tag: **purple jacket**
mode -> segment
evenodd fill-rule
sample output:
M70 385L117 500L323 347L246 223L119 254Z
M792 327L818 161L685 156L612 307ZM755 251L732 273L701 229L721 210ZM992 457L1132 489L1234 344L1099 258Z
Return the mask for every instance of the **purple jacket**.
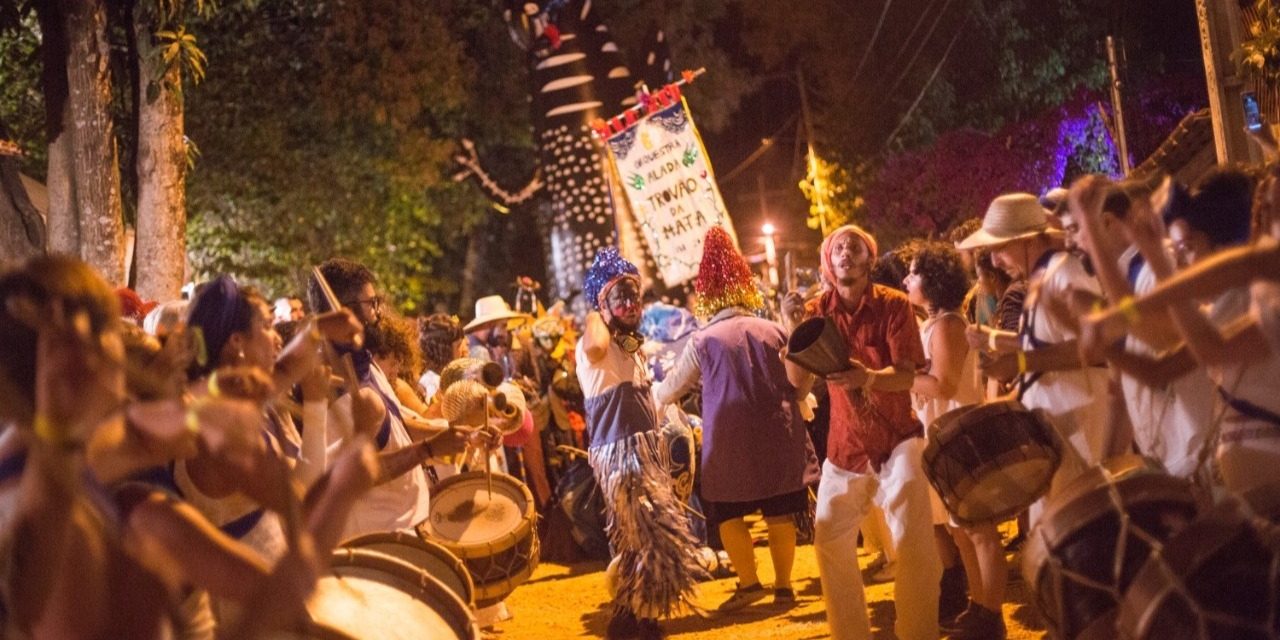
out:
M781 327L775 323L752 316L742 309L732 308L722 311L692 337L675 368L655 390L655 398L662 404L673 402L701 379L703 417L701 496L715 502L748 502L797 491L818 478L817 459L797 407L796 390L787 380L780 353L787 339Z

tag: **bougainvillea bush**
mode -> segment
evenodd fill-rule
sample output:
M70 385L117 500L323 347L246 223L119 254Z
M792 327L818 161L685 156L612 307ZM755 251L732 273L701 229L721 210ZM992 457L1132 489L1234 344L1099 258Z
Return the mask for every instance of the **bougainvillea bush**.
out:
M1086 173L1099 173L1120 177L1120 160L1107 125L1111 117L1109 102L1096 92L1080 91L1064 104L1032 119L1009 124L991 134L966 128L941 135L931 145L891 156L861 189L866 206L862 213L868 226L891 237L938 236L960 220L982 215L990 201L1002 192L1023 191L1040 194ZM1171 81L1127 97L1125 113L1131 160L1135 165L1155 150L1183 117L1205 103L1204 85L1189 81Z

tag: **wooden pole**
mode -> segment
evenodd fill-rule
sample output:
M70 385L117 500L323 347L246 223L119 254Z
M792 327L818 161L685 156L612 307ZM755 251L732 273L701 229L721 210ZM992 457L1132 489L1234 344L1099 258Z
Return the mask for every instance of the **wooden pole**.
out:
M1106 45L1110 83L1111 98L1113 111L1115 142L1119 156L1122 174L1127 176L1131 170L1130 160L1127 147L1127 140L1122 102L1122 87L1119 72L1114 38L1108 34L1106 41Z
M1260 150L1250 144L1244 129L1245 124L1241 96L1247 89L1230 56L1240 45L1244 36L1240 10L1236 2L1220 0L1196 0L1196 7L1218 163L1246 162L1261 162Z

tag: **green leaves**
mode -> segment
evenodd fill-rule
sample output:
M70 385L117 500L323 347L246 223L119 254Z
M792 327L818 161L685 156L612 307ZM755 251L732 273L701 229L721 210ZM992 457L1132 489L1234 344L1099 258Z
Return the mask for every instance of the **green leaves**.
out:
M1251 38L1242 42L1240 46L1232 55L1233 59L1242 70L1272 82L1280 79L1280 10L1270 0L1256 0L1254 5L1259 18L1257 23L1250 25Z
M162 56L167 68L176 62L180 63L185 73L195 84L204 80L207 63L207 58L198 46L196 36L186 31L185 25L180 25L173 29L163 29L155 32L154 36L159 45L154 53Z

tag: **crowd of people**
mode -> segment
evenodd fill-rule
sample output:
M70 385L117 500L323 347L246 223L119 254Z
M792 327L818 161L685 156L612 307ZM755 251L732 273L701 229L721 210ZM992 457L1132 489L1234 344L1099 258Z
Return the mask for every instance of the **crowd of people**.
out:
M581 290L591 311L582 319L538 303L526 279L515 310L499 294L479 299L468 324L447 313L405 319L368 267L337 257L316 266L305 295L275 300L225 274L192 288L189 299L153 303L109 286L84 263L58 255L38 258L0 273L0 633L5 637L249 637L295 628L335 545L362 533L408 531L427 518L434 486L461 471L496 469L528 485L548 540L557 525L606 533L612 603L608 637L663 638L659 620L686 611L724 617L766 598L793 603L792 570L798 540L812 538L830 633L837 639L871 637L857 545L875 545L886 559L873 568L893 579L898 638L1003 638L1007 562L998 522L960 523L944 504L923 463L930 427L952 411L984 401L1012 400L1047 417L1064 450L1046 494L1019 518L1011 550L1045 515L1045 504L1075 477L1115 455L1138 452L1211 495L1251 496L1280 478L1280 179L1275 167L1260 172L1220 167L1191 187L1085 176L1044 196L1009 192L941 240L917 240L883 253L875 236L855 224L837 228L822 241L817 281L770 297L723 228L709 231L689 310L649 300L638 269L611 247L598 252ZM846 367L820 376L787 354L790 333L811 318L825 318L851 354ZM708 547L723 548L739 583L727 602L700 602L696 586L717 568ZM563 483L598 486L601 514L560 514ZM761 584L747 516L762 516L775 582ZM513 613L500 601L474 612L482 625L496 625ZM456 381L477 371L481 387Z

